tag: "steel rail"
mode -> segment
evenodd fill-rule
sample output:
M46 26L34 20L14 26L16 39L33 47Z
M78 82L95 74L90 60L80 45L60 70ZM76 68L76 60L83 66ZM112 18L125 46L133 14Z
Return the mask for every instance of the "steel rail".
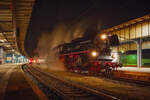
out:
M127 82L133 84L135 84L141 86L150 86L150 81L146 81L142 80L144 81L140 80L136 80L128 78L120 77L115 77L113 74L109 75L110 74L106 75L101 74L97 75L94 77L100 78L104 78L112 80L116 81L114 80L122 82ZM86 76L90 76L90 75L83 73L85 74L81 73L76 73L78 74ZM75 72L70 72L73 73Z
M50 88L54 89L54 91L55 91L64 97L65 99L70 100L74 100L74 98L72 97L79 96L77 97L84 99L82 98L87 98L87 99L91 97L93 97L92 100L96 100L99 99L100 98L104 100L121 100L117 98L108 94L102 92L86 87L82 86L78 84L76 84L61 78L49 73L47 73L41 70L36 68L30 67L31 68L27 68L30 73L40 81ZM56 82L57 83L52 83L52 82ZM97 98L97 99L93 99L93 98ZM67 89L69 90L64 90ZM51 84L53 85L50 85Z
M127 78L120 77L116 77L112 76L114 77L108 77L108 79L114 80L118 81L125 82L138 85L141 86L145 86L143 87L150 86L150 82L148 81L144 81L131 79Z
M45 85L49 88L55 91L55 92L66 100L74 100L68 97L63 93L60 91L58 91L60 90L50 84L49 81L51 80L46 80L43 78L40 77L42 76L38 76L42 74L39 74L39 75L30 70L31 69L26 69L34 78Z

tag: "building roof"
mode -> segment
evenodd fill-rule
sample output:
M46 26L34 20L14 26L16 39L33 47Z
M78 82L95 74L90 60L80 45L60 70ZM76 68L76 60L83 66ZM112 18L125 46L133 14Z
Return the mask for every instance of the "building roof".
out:
M0 46L2 47L7 51L11 50L16 49L15 41L15 37L13 35L13 31L12 26L13 28L12 23L12 12L10 8L11 2L8 0L1 0L0 3Z
M31 14L32 14L32 10L34 3L35 0L0 0L0 46L4 48L6 52L7 51L11 51L13 50L18 51L18 45L20 49L21 47L21 51L23 51L24 47L24 41L26 33L30 20Z
M121 28L126 27L139 22L143 22L142 21L150 19L150 14L148 14L146 15L141 17L128 21L116 26L113 26L113 27L102 30L101 33L108 33Z

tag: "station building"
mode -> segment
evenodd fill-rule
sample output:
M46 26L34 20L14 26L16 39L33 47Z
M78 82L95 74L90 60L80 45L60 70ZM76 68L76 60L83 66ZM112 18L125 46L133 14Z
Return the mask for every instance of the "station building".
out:
M117 54L118 56L119 62L120 62L125 66L129 66L146 67L150 67L150 14L143 16L139 18L134 19L116 26L114 26L110 28L102 30L101 34L102 33L109 34L117 34L119 38L120 44L120 45L116 47L112 47L112 53Z

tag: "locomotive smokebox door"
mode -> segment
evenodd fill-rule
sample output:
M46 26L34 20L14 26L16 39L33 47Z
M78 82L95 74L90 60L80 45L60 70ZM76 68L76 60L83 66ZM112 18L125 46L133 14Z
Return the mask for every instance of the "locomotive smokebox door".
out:
M109 40L110 46L118 46L119 44L119 40L117 35L113 35L109 37Z

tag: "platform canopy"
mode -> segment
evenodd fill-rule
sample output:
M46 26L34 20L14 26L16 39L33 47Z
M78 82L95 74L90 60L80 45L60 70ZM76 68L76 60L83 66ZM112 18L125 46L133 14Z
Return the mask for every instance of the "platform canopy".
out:
M142 22L150 19L150 14L147 14L147 15L137 18L134 19L123 23L119 25L114 26L110 28L105 29L101 32L109 33L107 32L112 32L112 31L126 27L131 26L129 25L134 25L134 24Z
M25 55L24 46L24 42L27 30L30 20L32 12L32 10L35 0L0 0L0 47L3 47L5 51L14 51L19 52L19 51Z

